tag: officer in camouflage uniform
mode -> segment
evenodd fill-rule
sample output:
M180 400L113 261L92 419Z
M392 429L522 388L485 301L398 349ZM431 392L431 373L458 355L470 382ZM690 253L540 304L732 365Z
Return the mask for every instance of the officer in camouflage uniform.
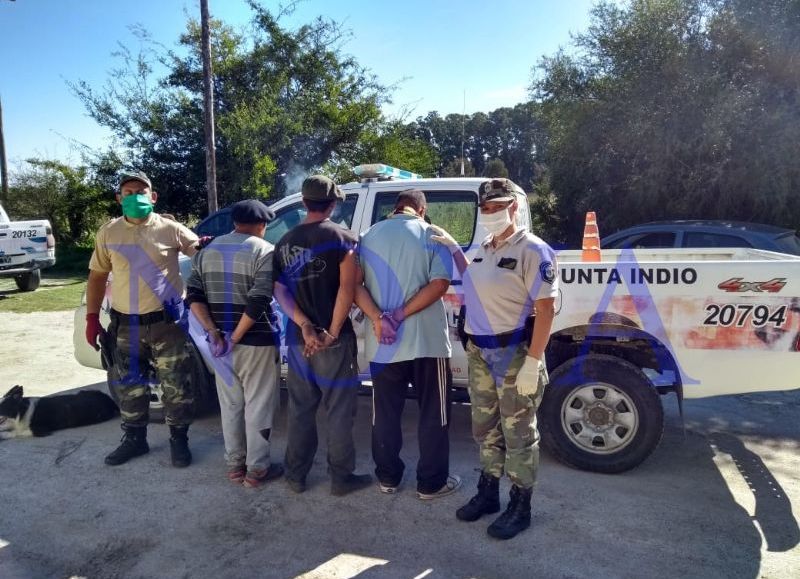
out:
M559 291L554 251L541 239L516 225L515 220L518 208L514 185L506 179L493 179L482 184L479 193L479 222L490 234L482 243L474 259L469 263L455 240L442 230L433 239L449 247L462 274L466 309L467 351L473 434L480 447L481 474L478 484L478 493L455 514L463 521L475 521L483 515L500 511L499 480L505 471L512 483L508 508L486 529L491 537L508 540L530 525L531 498L538 468L539 457L536 413L547 383L547 373L543 360L555 313L554 304ZM535 313L535 322L529 331L531 317Z
M183 287L178 264L178 251L190 256L197 251L198 238L193 232L171 219L152 212L157 196L148 177L141 172L122 175L117 196L124 215L107 223L97 232L94 252L91 259L87 291L86 337L89 344L98 349L98 339L104 346L104 355L110 355L109 385L120 406L124 434L121 445L105 458L106 465L118 465L149 451L146 436L150 398L150 383L153 377L160 381L166 418L171 434L170 442L172 465L183 468L192 462L186 432L192 421L193 395L185 330L178 323L181 313ZM110 324L107 332L99 325L99 314L109 275L112 271Z

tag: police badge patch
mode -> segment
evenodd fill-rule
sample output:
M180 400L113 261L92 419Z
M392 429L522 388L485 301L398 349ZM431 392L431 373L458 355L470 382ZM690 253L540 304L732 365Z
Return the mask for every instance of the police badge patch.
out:
M539 268L542 279L547 283L552 284L555 280L555 270L553 266L552 262L546 261L540 264Z

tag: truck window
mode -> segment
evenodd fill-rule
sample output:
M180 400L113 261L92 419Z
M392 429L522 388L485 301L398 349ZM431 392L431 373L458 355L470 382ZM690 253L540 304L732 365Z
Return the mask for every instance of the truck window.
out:
M205 220L201 225L197 227L197 231L198 235L207 236L217 236L224 235L231 232L233 230L233 226L230 211L221 211Z
M684 246L688 248L734 248L743 247L748 248L753 246L744 239L737 236L713 233L695 232L689 232L684 234Z
M459 243L463 247L468 247L472 242L475 230L477 206L477 193L469 191L425 191L428 206L426 217L429 222L440 226L447 230ZM372 224L385 219L393 210L399 191L388 191L377 193L373 209Z
M301 201L297 202L276 211L276 216L274 220L268 224L264 239L274 245L279 241L284 234L294 227L300 224L306 216L307 212ZM350 229L358 198L357 194L346 195L345 201L338 203L331 216L331 221L340 225L345 228Z

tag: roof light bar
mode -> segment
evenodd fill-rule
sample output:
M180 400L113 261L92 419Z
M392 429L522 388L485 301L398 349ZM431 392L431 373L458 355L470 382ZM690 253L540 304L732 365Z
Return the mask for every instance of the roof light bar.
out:
M384 178L407 179L421 179L423 176L406 170L400 169L384 164L363 164L353 168L354 173L361 178Z

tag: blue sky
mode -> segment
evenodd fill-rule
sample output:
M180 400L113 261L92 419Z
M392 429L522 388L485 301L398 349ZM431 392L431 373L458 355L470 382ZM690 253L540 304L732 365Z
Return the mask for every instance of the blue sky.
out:
M305 0L284 23L292 28L322 14L343 23L353 34L343 49L378 76L385 85L399 84L387 113L411 112L410 119L436 109L442 114L462 112L466 90L466 112L488 111L501 106L511 106L526 99L532 68L540 58L570 44L570 34L587 29L592 0L464 0L460 2L424 0L387 3L364 0ZM136 52L142 43L129 29L134 23L144 26L155 40L173 48L188 16L199 17L199 0L0 0L0 95L3 107L7 154L12 168L20 166L25 158L34 156L78 162L72 140L98 148L108 142L108 133L87 116L81 103L69 90L65 82L83 80L100 89L116 62L112 54L121 42ZM209 0L211 15L237 28L248 27L251 13L244 0ZM262 1L265 6L276 10L278 2Z

